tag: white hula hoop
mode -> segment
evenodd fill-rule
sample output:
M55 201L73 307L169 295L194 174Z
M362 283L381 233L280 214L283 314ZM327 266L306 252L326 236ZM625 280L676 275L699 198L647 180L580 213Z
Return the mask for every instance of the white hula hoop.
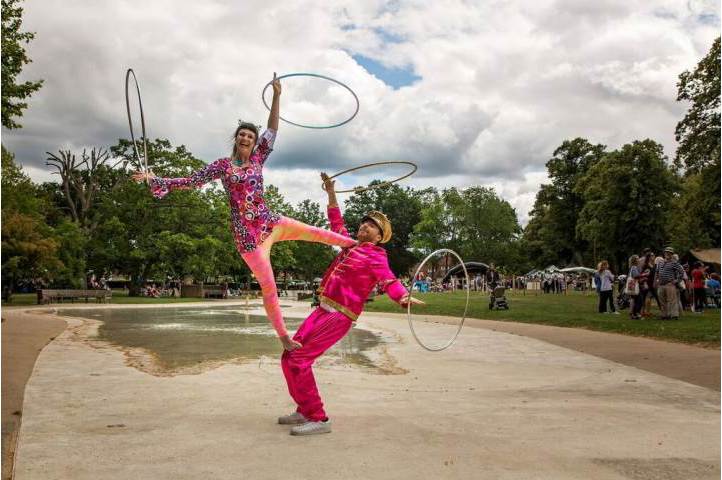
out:
M380 165L399 164L404 164L412 167L409 172L395 179L364 187L360 187L344 190L335 190L335 193L347 193L351 192L356 193L360 193L365 191L383 187L396 183L410 176L416 172L418 168L417 165L412 162L406 161L386 161L384 162L378 162L365 164L347 169L330 176L329 179L333 179L345 174L355 171ZM323 183L321 188L325 191L326 190L325 183Z
M140 168L143 168L146 175L146 183L150 183L147 178L148 169L147 160L148 156L147 151L147 141L144 114L139 85L133 69L129 68L126 73L125 92L127 112L131 139L136 157ZM143 161L141 164L141 161L134 134L132 118L130 109L129 92L129 87L131 75L135 85L138 98L140 112L141 128L143 143Z
M429 259L438 254L444 252L449 253L457 258L463 269L466 280L466 302L464 312L462 318L454 335L448 342L440 346L429 346L422 341L417 334L413 326L411 308L412 303L409 301L407 308L407 316L410 329L414 338L420 346L429 351L440 351L445 349L453 344L461 331L467 314L470 297L470 283L468 273L464 263L460 256L452 250L448 249L438 249L427 256L421 263L417 269L411 281L412 282L409 295L413 293L413 283Z

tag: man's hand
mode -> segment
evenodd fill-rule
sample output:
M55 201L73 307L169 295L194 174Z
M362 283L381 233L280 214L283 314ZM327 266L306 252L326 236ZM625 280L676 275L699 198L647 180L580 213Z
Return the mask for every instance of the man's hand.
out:
M328 192L335 192L335 180L332 180L325 172L321 172L321 177L324 184L324 189Z
M422 301L408 294L406 295L400 299L399 303L402 307L407 308L410 302L413 305L425 305L425 302Z
M321 177L323 181L323 187L326 191L328 195L328 203L329 207L337 207L338 203L336 198L335 185L335 181L328 177L328 176L325 172L321 172Z

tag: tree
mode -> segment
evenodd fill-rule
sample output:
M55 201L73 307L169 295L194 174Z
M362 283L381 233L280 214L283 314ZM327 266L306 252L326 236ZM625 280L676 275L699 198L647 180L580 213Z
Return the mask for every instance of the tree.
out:
M388 252L389 263L392 270L398 275L405 275L419 259L419 255L410 250L410 237L413 232L415 224L420 220L421 204L419 197L413 189L407 187L403 188L395 184L381 187L354 194L345 201L344 220L349 231L353 236L361 220L368 211L377 210L386 214L392 224L393 236L387 244L382 245ZM370 184L374 185L382 182L376 180Z
M31 62L22 44L27 44L34 38L35 34L30 32L20 32L23 8L19 6L20 0L2 0L2 115L2 126L11 130L23 127L13 119L22 116L23 110L27 108L27 103L23 101L40 88L43 81L28 81L18 84L17 77L21 72L24 65Z
M698 172L708 165L716 164L719 171L720 153L720 36L714 42L709 52L698 64L694 72L685 71L679 76L677 101L691 101L690 108L685 116L677 125L675 133L679 145L676 155L675 162L678 167L683 167L689 172Z
M144 282L150 279L165 279L168 273L178 277L189 275L202 281L209 275L224 274L238 275L247 270L235 249L229 226L229 207L226 193L211 184L203 190L175 190L161 200L154 200L147 185L133 182L124 167L111 172L119 172L116 177L100 177L100 188L94 214L99 222L90 240L88 266L99 272L113 271L131 276L131 294L136 294ZM174 147L166 140L158 139L149 144L149 161L157 165L157 173L170 177L185 176L204 165L182 146ZM117 158L129 161L132 157L132 143L122 140L110 150Z
M680 197L675 201L675 205L682 214L673 217L669 225L673 244L683 250L704 247L719 246L720 242L720 39L718 36L706 57L701 60L694 72L685 71L679 76L678 91L678 101L690 101L691 105L683 120L678 123L676 130L676 139L680 141L675 160L676 167L684 169L683 187Z
M312 282L314 278L322 276L326 269L334 258L334 253L331 247L320 243L304 242L293 242L293 255L295 262L295 266L292 270L306 281ZM293 218L306 224L322 228L328 228L328 222L325 214L322 212L319 204L307 199L298 204L294 210Z
M454 187L444 190L440 194L433 189L429 189L422 194L424 199L419 221L414 228L413 245L427 254L436 249L446 248L456 251L466 261L480 261L500 264L513 271L517 271L520 265L518 242L521 232L516 213L509 203L498 197L493 189L477 186L473 186L460 191Z
M665 220L670 214L670 207L673 195L678 189L678 179L666 161L661 145L651 140L643 140L624 145L621 149L609 153L596 163L578 183L576 190L584 200L576 228L579 236L590 241L596 238L599 257L607 257L616 268L626 269L626 258L646 247L661 248L667 241Z
M91 222L90 215L95 199L101 187L101 179L109 177L108 170L114 170L123 160L116 161L112 166L110 156L106 150L93 148L89 155L84 148L79 162L76 155L68 150L59 152L60 156L47 152L48 156L46 165L55 167L61 178L61 190L72 219L91 234L97 223Z
M512 264L512 253L513 247L518 241L521 232L516 213L509 203L498 197L493 189L476 186L462 190L462 235L463 241L459 252L464 259L480 259L487 262L505 266Z
M35 281L49 282L63 266L58 256L59 243L52 228L46 224L43 212L52 211L44 195L14 161L14 156L2 146L2 192L2 282L11 291L20 283L29 283Z
M463 200L458 190L454 186L439 193L434 187L420 192L423 207L420 212L420 218L414 227L412 245L427 255L436 249L446 248L458 251L462 245L463 209Z
M589 242L594 243L596 237L592 236L590 241L576 234L578 216L584 205L583 194L575 189L579 181L604 155L605 145L594 145L582 137L564 141L554 152L553 156L546 164L551 183L542 185L536 197L535 203L530 215L530 220L525 230L524 242L530 253L531 258L539 265L547 265L551 263L564 265L575 264L580 265L591 259L586 254L589 250Z

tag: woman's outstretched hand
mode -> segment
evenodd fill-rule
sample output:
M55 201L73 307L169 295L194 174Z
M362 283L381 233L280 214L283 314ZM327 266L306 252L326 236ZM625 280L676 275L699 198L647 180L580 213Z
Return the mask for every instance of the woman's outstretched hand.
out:
M132 179L137 182L149 181L157 176L152 171L146 172L141 172L137 171L132 174Z

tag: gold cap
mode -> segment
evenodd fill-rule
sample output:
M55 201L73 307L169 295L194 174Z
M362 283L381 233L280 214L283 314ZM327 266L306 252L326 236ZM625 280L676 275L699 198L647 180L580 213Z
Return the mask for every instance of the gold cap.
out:
M392 235L392 230L391 223L385 214L376 210L368 212L362 219L361 222L366 220L370 220L375 223L382 233L382 238L380 243L387 243L391 239Z

